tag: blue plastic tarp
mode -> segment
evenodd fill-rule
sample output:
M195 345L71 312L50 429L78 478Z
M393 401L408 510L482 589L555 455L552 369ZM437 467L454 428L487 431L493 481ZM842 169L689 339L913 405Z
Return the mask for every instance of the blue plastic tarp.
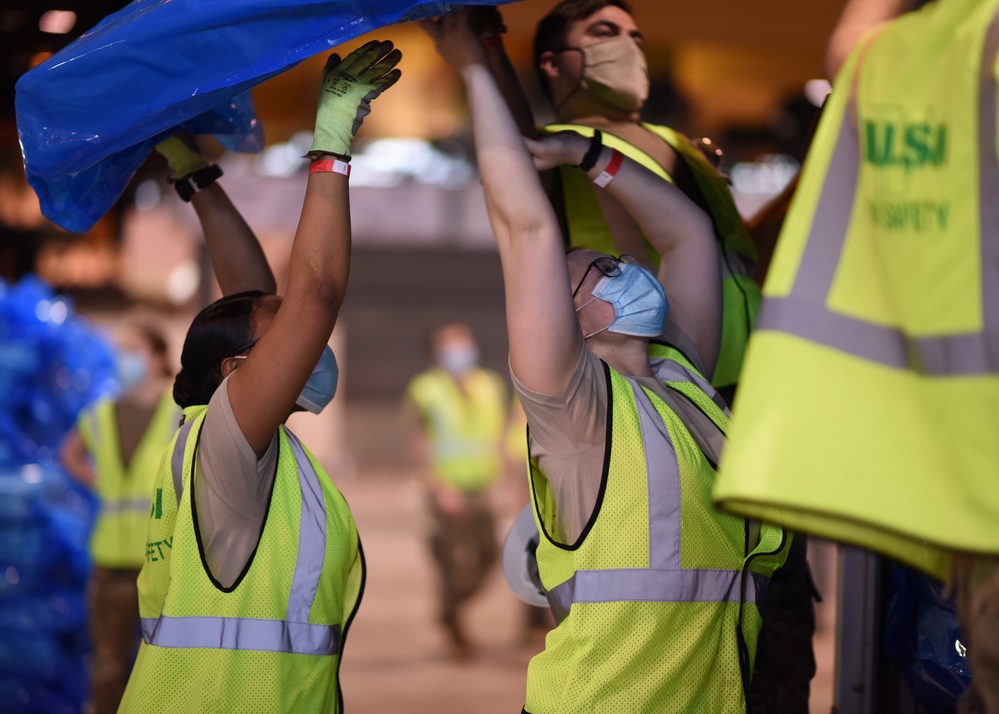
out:
M156 143L181 127L197 134L214 134L229 150L258 151L262 146L262 132L246 90L307 58L380 27L402 21L443 14L449 7L448 3L405 0L138 0L106 18L44 63L22 76L16 86L17 122L27 178L38 195L44 215L69 231L85 232L114 204ZM463 0L463 4L496 5L509 0Z

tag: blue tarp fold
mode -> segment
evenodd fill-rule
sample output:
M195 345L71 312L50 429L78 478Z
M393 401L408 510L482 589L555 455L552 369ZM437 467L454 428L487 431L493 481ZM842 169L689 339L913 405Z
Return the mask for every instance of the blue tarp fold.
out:
M197 134L214 134L229 150L256 151L262 148L262 132L246 90L316 54L388 24L442 14L448 9L448 3L411 0L136 0L91 29L47 61L22 76L16 86L17 123L28 181L39 196L44 215L69 231L85 232L114 204L156 143L181 127ZM464 0L464 4L497 5L507 0Z

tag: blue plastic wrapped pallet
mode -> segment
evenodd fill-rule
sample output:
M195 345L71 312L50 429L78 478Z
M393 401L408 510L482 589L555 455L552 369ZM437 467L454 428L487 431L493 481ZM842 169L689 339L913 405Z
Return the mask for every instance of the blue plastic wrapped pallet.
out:
M42 64L23 75L16 85L17 122L27 178L39 197L44 215L69 231L85 232L113 205L156 143L181 127L197 134L214 134L229 150L254 151L261 149L262 134L246 90L309 57L385 25L445 13L448 3L409 0L137 0L104 20ZM495 5L504 0L465 0L464 4Z
M87 620L84 593L90 567L87 543L96 508L94 496L71 481L58 467L58 447L82 408L115 387L113 353L109 343L73 314L72 306L37 279L29 278L12 287L0 281L0 393L5 396L0 402L0 711L9 714L80 712L86 697Z

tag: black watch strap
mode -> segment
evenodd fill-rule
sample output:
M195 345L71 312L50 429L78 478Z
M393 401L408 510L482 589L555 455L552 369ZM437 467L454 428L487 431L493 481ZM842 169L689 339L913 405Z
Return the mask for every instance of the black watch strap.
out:
M175 181L175 188L180 198L186 202L190 201L193 195L207 188L219 178L223 175L222 169L216 163L193 172Z
M575 165L584 172L587 172L594 167L598 159L603 146L602 141L602 132L595 129L593 134L587 151L579 164Z

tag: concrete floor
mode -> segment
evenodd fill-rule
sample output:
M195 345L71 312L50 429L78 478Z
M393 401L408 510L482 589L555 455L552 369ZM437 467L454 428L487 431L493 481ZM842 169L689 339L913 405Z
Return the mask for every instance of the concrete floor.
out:
M468 606L467 627L477 655L468 661L454 662L448 655L447 642L436 622L435 585L432 564L424 542L423 499L411 469L384 439L385 433L398 433L394 405L348 403L346 408L347 442L351 448L352 475L337 480L351 506L363 540L368 566L368 580L363 604L348 636L341 674L346 710L351 714L365 714L403 711L413 714L512 714L520 711L524 701L526 667L530 657L542 648L543 641L522 642L524 607L510 592L497 567L483 592ZM830 605L820 605L815 647L819 670L812 687L810 714L828 714L831 710L834 617ZM499 527L502 535L517 510L509 488L500 490L498 499L503 518ZM817 578L831 602L833 593L825 566ZM815 565L833 562L826 551Z

